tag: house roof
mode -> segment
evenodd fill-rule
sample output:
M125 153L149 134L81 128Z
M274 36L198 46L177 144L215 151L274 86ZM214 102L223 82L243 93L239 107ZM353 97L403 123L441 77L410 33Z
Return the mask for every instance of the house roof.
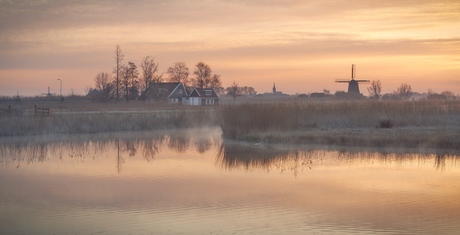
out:
M149 88L138 98L141 99L145 99L149 98L164 99L170 98L171 94L177 89L182 86L183 87L182 83L180 82L166 82L162 83L154 83L150 84ZM188 94L184 94L185 97ZM185 89L184 87L185 92L187 92Z
M217 94L215 92L212 88L194 88L192 92L191 92L189 96L192 97L201 97L206 98L204 97L214 98L218 98Z
M95 89L91 89L93 90L90 90L86 96L86 97L90 97L93 98L99 95L101 93L97 90Z

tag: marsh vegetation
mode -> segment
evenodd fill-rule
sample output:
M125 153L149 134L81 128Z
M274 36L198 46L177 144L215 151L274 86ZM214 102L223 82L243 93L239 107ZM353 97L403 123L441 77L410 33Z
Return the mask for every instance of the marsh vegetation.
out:
M313 144L332 144L358 146L385 146L408 147L435 147L460 148L460 101L362 101L332 102L293 102L262 104L243 104L223 106L221 111L222 115L222 128L224 137L232 139L262 142L281 142Z
M0 126L0 136L12 136L50 134L68 134L91 133L118 132L129 132L174 129L192 127L218 126L218 122L215 114L215 109L203 107L195 108L173 105L163 105L155 103L131 102L95 103L85 101L67 102L44 101L38 102L27 102L15 103L10 109L18 112L10 113L7 107L5 112L1 113ZM46 107L52 110L50 115L36 115L34 111L35 107Z
M236 103L231 102L211 107L192 107L176 105L163 105L156 103L132 102L119 102L97 103L79 101L71 102L17 102L12 108L15 112L4 112L0 120L0 136L34 135L41 134L64 134L141 131L188 128L193 127L222 127L223 138L255 142L363 146L386 147L460 148L460 101L456 100L432 101L428 100L418 101L374 101L370 100L348 101L306 101L287 99L282 102L278 102ZM35 116L32 111L34 106L51 108L54 113L49 116Z

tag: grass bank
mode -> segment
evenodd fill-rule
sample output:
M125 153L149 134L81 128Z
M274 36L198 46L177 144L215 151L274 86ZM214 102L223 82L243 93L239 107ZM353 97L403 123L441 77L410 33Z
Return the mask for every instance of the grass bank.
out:
M460 101L444 101L440 102L426 101L395 102L391 101L351 101L349 102L295 102L264 104L243 104L222 106L222 113L221 124L224 137L230 139L277 143L330 144L352 146L379 146L453 148L460 148Z

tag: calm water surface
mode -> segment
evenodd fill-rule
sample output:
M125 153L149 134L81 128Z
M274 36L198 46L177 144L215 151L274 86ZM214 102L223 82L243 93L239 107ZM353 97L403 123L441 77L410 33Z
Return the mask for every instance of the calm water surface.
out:
M414 150L364 149L348 149L241 144L223 141L217 129L196 129L166 133L142 133L81 136L34 137L30 139L0 138L0 234L460 234L460 155L455 153Z

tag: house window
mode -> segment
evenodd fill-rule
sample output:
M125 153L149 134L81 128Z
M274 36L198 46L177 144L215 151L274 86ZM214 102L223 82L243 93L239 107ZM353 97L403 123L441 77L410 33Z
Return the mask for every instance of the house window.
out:
M179 89L178 92L179 95L182 95L183 93L182 89Z
M214 103L214 99L206 99L206 105L213 105Z
M205 96L212 96L212 90L205 90Z

